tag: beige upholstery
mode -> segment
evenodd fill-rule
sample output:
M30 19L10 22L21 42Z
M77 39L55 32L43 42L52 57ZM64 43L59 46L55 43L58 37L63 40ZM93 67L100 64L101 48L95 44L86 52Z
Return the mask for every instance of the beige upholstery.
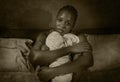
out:
M117 67L120 63L120 34L113 34L109 35L108 34L104 35L88 35L88 36L87 38L93 49L94 62L94 66L90 68L92 71L97 70L107 69Z
M26 44L26 42L32 43L32 40L26 39L21 39L7 38L0 38L0 71L10 71L8 72L13 71L11 72L15 71L18 72L25 71L23 72L29 71L29 70L28 66L29 67L27 63L27 59L26 61L27 56L29 53L29 49Z
M0 38L0 71L9 71L7 72L0 72L0 82L38 82L40 81L36 75L37 74L32 73L28 73L27 67L25 63L25 59L23 59L22 55L27 56L29 52L29 48L25 45L26 41L30 42L29 41L28 39L16 39ZM120 35L118 34L114 34L110 35L88 35L88 37L87 38L93 49L94 65L94 66L90 68L91 71L100 70L108 68L113 68L119 66L120 62ZM11 71L16 71L14 72L9 72ZM23 53L24 51L24 55ZM30 41L31 43L31 40ZM16 59L17 58L19 59Z

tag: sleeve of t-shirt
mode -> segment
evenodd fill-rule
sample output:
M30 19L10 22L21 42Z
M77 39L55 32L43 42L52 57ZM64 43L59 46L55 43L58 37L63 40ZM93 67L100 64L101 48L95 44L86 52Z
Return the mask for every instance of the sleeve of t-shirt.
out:
M40 33L37 38L33 46L33 49L41 50L41 48L45 43L46 37L47 37L45 33Z

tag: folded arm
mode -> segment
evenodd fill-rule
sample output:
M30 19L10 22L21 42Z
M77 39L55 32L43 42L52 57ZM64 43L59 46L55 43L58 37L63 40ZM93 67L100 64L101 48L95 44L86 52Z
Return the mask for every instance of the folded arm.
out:
M51 73L52 73L56 74L53 76L61 75L62 74L73 73L74 71L74 73L82 71L93 65L93 59L92 61L93 57L92 59L92 53L85 53L81 56L80 56L75 60L71 62L65 64L57 67L51 68Z
M50 79L56 76L64 74L73 73L79 72L79 73L83 71L84 70L85 70L89 67L93 65L93 61L92 50L90 49L91 50L87 52L83 52L82 55L78 56L78 58L74 60L73 61L59 66L47 69L48 70L44 69L39 73L40 76L44 76L39 78L42 78L40 79L47 80L47 78ZM79 43L86 42L87 42L87 38L86 40L85 36L81 35L83 36L80 35L79 38L80 36L81 42ZM78 44L77 45L72 47L75 47L72 49L76 49L76 47L76 46L80 46L82 45ZM80 52L81 50L78 49L82 49L81 48L77 48Z
M56 50L51 51L47 50L42 50L42 46L45 45L45 41L47 36L46 35L42 33L43 34L41 34L38 36L34 45L32 49L31 47L31 51L29 57L30 61L34 66L41 65L48 65L54 61L58 58L67 54L70 53L70 49L67 47L68 48L64 48Z
M64 56L69 53L70 53L70 52L69 48L64 48L60 49L51 51L43 51L32 49L31 51L30 58L31 62L35 65L48 65L54 61L58 58L62 56Z
M88 44L86 43L81 43L78 45L79 44L72 46L63 48L55 50L50 51L48 50L41 50L42 45L45 44L46 36L44 34L40 34L37 39L32 49L31 50L29 57L30 60L32 64L37 66L38 65L48 65L54 61L56 60L56 59L69 54L70 53L75 53L73 52L78 53L85 51L87 52L89 48Z

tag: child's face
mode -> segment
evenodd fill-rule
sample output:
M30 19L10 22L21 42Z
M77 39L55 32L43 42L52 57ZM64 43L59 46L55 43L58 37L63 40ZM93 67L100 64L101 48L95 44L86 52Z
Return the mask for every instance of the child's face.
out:
M61 34L65 34L70 32L72 29L73 28L75 19L74 18L74 14L73 16L70 12L66 11L61 11L58 15L56 19L56 27L57 31L61 33Z

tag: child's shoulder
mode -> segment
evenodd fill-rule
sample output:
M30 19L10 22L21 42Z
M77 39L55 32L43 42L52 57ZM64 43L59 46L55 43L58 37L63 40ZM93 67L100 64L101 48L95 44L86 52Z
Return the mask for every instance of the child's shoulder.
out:
M40 32L37 36L37 40L42 39L46 39L50 32L51 31L42 31L44 32Z
M43 31L38 34L38 38L39 37L43 36L41 37L47 37L51 32L52 34L53 30L45 30L47 31Z

